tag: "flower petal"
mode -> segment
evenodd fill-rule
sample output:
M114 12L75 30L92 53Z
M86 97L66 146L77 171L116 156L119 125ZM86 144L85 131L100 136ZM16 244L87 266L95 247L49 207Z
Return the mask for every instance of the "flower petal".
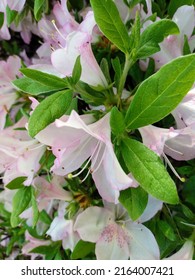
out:
M111 223L106 226L103 230L99 239L96 244L96 248L95 250L96 256L98 260L126 260L128 259L130 255L129 246L129 240L128 232L120 226L115 223Z
M103 208L97 207L90 207L77 216L74 226L74 230L77 231L82 240L92 242L96 242L99 238L103 230L109 221L113 220L114 219L113 214L109 211Z
M154 236L150 230L141 224L131 222L126 224L126 229L128 230L130 237L131 238L129 247L130 249L130 259L133 260L157 260L160 258L160 254L158 245L154 237Z

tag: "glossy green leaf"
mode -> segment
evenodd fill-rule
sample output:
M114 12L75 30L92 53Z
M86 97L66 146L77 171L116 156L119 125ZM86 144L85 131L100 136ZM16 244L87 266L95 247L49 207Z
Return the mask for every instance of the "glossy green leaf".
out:
M127 128L133 129L148 125L156 122L160 120L169 114L181 101L193 85L195 78L195 54L180 57L163 66L158 72L151 76L142 83L139 87L127 112L126 116L126 120Z
M13 198L12 204L13 210L12 208L11 218L10 223L11 221L11 226L14 227L18 226L18 225L20 221L19 215L27 208L30 202L31 198L31 187L24 187L20 189L16 192L16 193Z
M129 38L127 30L120 17L119 12L116 6L112 0L91 0L91 5L94 12L95 19L99 27L106 37L113 43L123 52L127 54L129 51Z
M38 82L32 79L26 77L22 77L24 78L17 79L12 82L15 87L19 90L29 94L32 95L36 96L41 94L50 93L56 91L56 88L54 87L45 85ZM63 89L63 87L62 87L58 89Z
M131 188L121 191L120 194L119 200L122 205L127 209L128 213L132 220L137 220L141 215L144 211L147 205L148 199L148 195L146 191L143 188L139 187L137 188Z
M16 17L18 13L16 12L18 11L12 10L10 9L8 5L6 7L6 15L7 23L8 27L9 27Z
M162 220L163 221L159 220L157 224L159 228L165 236L165 238L166 236L169 240L174 241L176 240L176 236L173 229L167 222Z
M167 19L163 19L153 23L146 28L141 35L138 49L136 53L136 57L137 59L146 58L151 55L161 50L160 49L159 43L163 41L164 38L171 34L178 34L179 30L177 26L173 21Z
M124 117L122 113L116 108L118 107L113 107L111 111L110 120L111 129L113 134L117 136L119 136L123 134L125 130L125 126Z
M0 28L3 26L4 22L4 13L2 12L0 12Z
M81 240L76 244L76 245L72 253L71 258L73 260L81 259L88 255L90 253L94 251L95 249L95 243L88 242Z
M38 21L42 18L41 17L43 11L44 3L45 5L45 0L35 0L34 3L34 15L36 20Z
M177 204L179 201L177 192L176 187L174 182L169 175L160 159L156 154L141 143L135 140L129 139L125 139L122 144L122 155L124 159L126 165L129 170L137 181L139 182L141 187L147 192L158 199L171 204Z
M23 182L28 178L26 177L18 177L14 179L12 181L6 185L6 188L11 189L9 190L19 189L24 187Z
M51 123L55 121L55 119L59 118L66 112L70 105L72 100L72 91L70 90L66 90L58 92L54 94L53 94L45 99L36 107L34 111L30 117L28 126L29 134L32 138L33 137Z
M80 56L78 56L75 63L72 74L72 80L75 85L80 79L82 71L82 69L80 61Z
M28 68L23 68L19 70L22 73L27 77L40 83L44 85L49 86L56 89L57 90L63 89L67 87L67 83L65 80L58 77L54 75L50 74L40 71Z

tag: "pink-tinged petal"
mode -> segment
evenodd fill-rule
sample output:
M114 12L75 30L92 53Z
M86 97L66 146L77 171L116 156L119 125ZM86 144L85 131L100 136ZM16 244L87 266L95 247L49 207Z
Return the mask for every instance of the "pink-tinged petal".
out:
M94 162L93 164L94 159L92 159L92 176L99 192L103 199L104 199L109 202L111 202L118 203L119 191L127 188L131 186L133 182L133 180L127 175L125 173L122 169L114 153L113 148L111 145L107 144L107 146L102 148L102 149L99 153L98 158L94 165Z
M58 22L61 26L66 26L66 29L69 25L69 28L68 28L70 32L78 28L79 24L75 21L74 17L69 13L67 6L67 0L62 0L61 3L61 5L59 2L54 5L53 12Z
M156 213L162 209L163 203L163 202L149 195L148 200L148 201L147 205L143 213L139 218L138 221L141 223L143 223L149 220L156 215Z
M27 0L7 0L7 4L10 8L12 10L18 11L18 12L22 11L23 8L26 1Z
M126 224L126 230L128 231L130 238L129 251L130 249L130 259L133 260L159 260L160 256L159 248L154 236L150 230L141 224L130 222Z
M51 241L44 240L40 239L38 239L32 236L26 231L25 236L25 240L28 241L23 247L22 249L22 253L26 255L31 255L35 258L37 255L38 254L30 253L34 248L41 246L49 246L51 243Z
M110 223L105 227L101 233L100 237L96 244L96 248L95 250L96 256L98 260L127 260L130 256L129 246L130 240L129 236L127 231L120 226L115 223Z
M143 144L155 152L156 152L160 157L163 152L165 143L167 140L176 137L178 134L179 136L179 131L172 129L174 128L166 129L165 129L153 126L154 125L150 125L138 129L141 134L143 142Z
M189 44L189 46L192 54L193 50L194 52L195 46L195 35L191 36L191 37L188 42Z
M87 139L86 138L86 142L84 137L84 140L79 142L73 143L72 147L70 147L64 150L62 155L60 153L59 149L53 149L53 154L57 157L51 170L56 174L61 176L66 175L76 170L89 158L91 154L94 149L95 144L96 146L96 141L93 139Z
M34 144L36 145L30 146L30 148L28 150L21 155L19 157L17 161L17 167L18 171L22 173L28 177L28 178L24 183L25 185L29 185L33 182L32 181L34 175L38 170L40 166L39 162L46 149L46 147L42 145L38 144Z
M180 134L176 137L172 139L167 140L165 144L165 147L164 152L168 155L175 159L181 161L179 160L185 161L193 159L195 156L195 122L194 124L188 127L184 128Z
M191 260L193 259L194 249L194 242L191 240L187 240L178 252L177 252L171 256L167 258L164 259L166 260Z
M182 51L182 46L180 45L178 37L174 35L170 35L166 38L165 38L163 42L159 44L161 49L162 50L156 53L157 54L152 55L152 58L154 58L156 67L157 70L165 64L177 57L182 56L183 52Z
M1 26L0 33L0 39L9 40L11 39L11 34L10 36L9 30L7 26L6 20L5 19L2 28Z
M84 19L80 24L78 30L82 32L84 32L88 34L92 35L93 29L94 28L96 24L94 16L94 13L91 11L89 11L86 15Z
M195 88L192 88L180 103L175 109L172 113L172 114L176 120L177 128L184 128L184 127L192 125L194 122L195 124Z
M13 209L12 201L15 194L16 194L17 190L12 190L5 188L4 189L4 190L0 192L0 202L4 204L3 205L6 211L7 211L11 213Z
M178 26L180 30L180 34L177 36L181 38L179 39L183 41L184 34L187 35L188 39L192 34L194 29L195 23L195 13L194 6L182 5L184 6L179 7L175 13L172 19Z
M64 217L58 217L60 216L56 217L55 217L51 224L49 230L48 228L47 234L50 235L52 240L55 241L62 240L66 237L67 233L68 232L66 232L71 222L73 221L69 220L65 220Z
M36 135L36 140L37 138L40 142L50 146L55 146L53 147L61 148L74 147L75 145L79 145L81 141L87 140L88 136L85 132L94 135L85 123L86 118L83 116L79 116L73 109L70 116L65 116L60 120L56 120L56 122L50 125ZM94 120L91 117L87 117L87 121L89 121L89 119ZM83 136L85 138L82 140Z
M71 249L69 250L73 251L76 245L80 239L78 233L73 230L74 224L74 222L72 221L70 222L69 223L69 228L67 230L67 235L62 241L62 245L65 250L67 249Z
M72 200L72 196L71 193L63 189L62 186L65 181L63 177L56 176L55 175L50 183L45 179L41 177L36 177L33 181L33 185L38 191L38 200L42 200L44 199L48 200L57 199L65 201L69 201Z
M7 61L6 73L9 77L11 81L15 79L16 79L16 75L19 75L20 74L19 70L21 67L21 59L17 56L10 56Z
M89 207L84 211L80 214L78 216L76 219L74 226L74 230L78 232L79 235L82 240L92 242L96 242L100 237L105 227L108 223L109 222L114 219L114 218L113 214L109 211L103 208L97 207Z
M39 104L39 103L35 98L31 97L29 97L29 100L32 102L31 107L32 111L36 110L35 109Z
M7 0L1 0L0 3L0 12L5 12L7 3Z
M52 53L51 60L54 67L61 73L65 76L71 76L73 69L75 63L78 56L81 55L81 63L82 69L81 80L91 85L95 86L99 85L106 86L107 84L106 80L93 54L90 43L92 39L88 33L78 31L70 33L67 37L67 44L65 48L57 50Z

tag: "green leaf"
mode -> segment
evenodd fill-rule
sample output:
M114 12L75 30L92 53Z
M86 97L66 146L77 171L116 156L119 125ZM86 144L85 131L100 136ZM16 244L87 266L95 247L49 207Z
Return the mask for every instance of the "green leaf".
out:
M6 7L6 15L7 23L8 27L9 27L16 17L18 13L16 12L18 11L12 10L10 9L8 5Z
M34 3L34 15L36 20L38 21L42 18L41 17L43 11L44 3L45 5L45 0L35 0Z
M32 227L35 227L38 221L39 215L39 211L37 201L36 202L35 189L33 188L31 188L31 201L33 213L33 220Z
M191 52L189 44L189 42L188 37L185 33L184 38L183 53L183 55L187 55L192 53Z
M130 41L131 51L132 49L134 53L135 51L136 53L136 49L139 47L140 41L140 32L141 28L140 17L139 13L137 11L135 21L133 25L131 30ZM133 50L134 48L135 50Z
M11 226L14 227L18 226L18 225L20 221L19 215L27 208L30 202L31 198L31 187L24 187L20 189L19 189L15 195L14 195L12 204L13 210L12 208L11 218L10 223L11 221Z
M31 95L37 96L38 95L46 93L48 94L49 93L56 91L56 88L54 87L48 86L40 83L36 81L26 77L22 77L24 78L17 79L12 82L13 85L18 89L22 91Z
M94 12L95 19L99 27L106 37L113 43L123 52L126 54L129 52L129 38L127 30L120 17L119 12L116 6L112 0L91 0L90 2L93 10Z
M110 121L110 125L112 130L112 133L117 136L119 136L123 134L125 130L125 126L124 117L122 113L116 108L118 107L113 107L111 111Z
M95 250L95 243L88 242L81 240L76 244L76 245L71 255L71 259L74 260L81 259L85 257L89 254Z
M33 113L30 117L28 127L30 136L33 137L51 123L55 121L55 119L59 118L66 112L69 107L72 100L72 91L70 90L65 90L63 91L57 92L43 100L35 109Z
M157 154L156 154L141 143L135 140L129 139L124 139L122 145L122 155L124 159L126 165L129 170L133 175L135 179L139 182L141 187L147 192L158 199L171 204L177 204L179 201L177 192L176 187L174 182L169 175Z
M75 84L79 81L81 76L82 70L82 69L80 61L80 56L78 56L75 63L72 74L72 82Z
M69 107L65 113L66 115L70 115L72 111L73 110L78 111L78 99L77 98L73 98Z
M111 85L112 81L110 75L109 67L108 60L107 62L106 58L104 58L101 60L100 67L109 85L110 83Z
M53 75L40 71L28 68L21 68L20 71L22 73L27 77L40 83L44 85L49 86L58 90L62 89L67 88L67 84L66 80L60 78L54 75Z
M119 200L122 205L127 209L128 213L132 220L134 220L134 221L138 219L144 211L147 205L148 200L148 196L146 191L140 187L136 188L131 188L121 191L120 194Z
M170 16L171 17L172 17L178 8L184 5L189 5L189 6L194 4L194 0L171 0L168 7L168 13Z
M51 217L49 216L45 210L42 210L40 213L39 217L42 222L48 225L50 225L52 221Z
M24 187L23 182L28 178L26 177L18 177L14 179L12 181L6 185L6 188L11 189L9 190L19 189Z
M162 232L169 240L174 241L176 240L176 237L173 229L166 221L160 220L157 223L157 225Z
M117 58L111 60L112 66L115 72L114 81L115 81L115 85L117 88L117 90L119 86L122 73L121 65L119 57L115 57Z
M0 12L0 29L1 29L4 23L4 13L2 12Z
M179 33L179 29L176 24L172 21L167 19L162 19L150 25L145 29L141 35L140 39L140 43L138 49L136 53L136 57L137 59L146 58L151 55L161 50L160 49L159 43L163 41L164 38L171 34L177 34Z
M169 114L181 101L193 85L195 78L195 54L191 54L183 57L180 57L163 66L157 73L151 76L140 85L127 112L125 121L126 119L127 128L133 129L148 125L156 122L160 120Z

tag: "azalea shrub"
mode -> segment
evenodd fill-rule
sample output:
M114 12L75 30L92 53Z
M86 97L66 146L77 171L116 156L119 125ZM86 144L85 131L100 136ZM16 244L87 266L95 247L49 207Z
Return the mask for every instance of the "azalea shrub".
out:
M2 0L0 4L0 182L0 259L23 259L72 260L78 259L105 260L125 260L194 259L195 229L195 53L195 9L193 0L176 1L146 0L77 0L46 1L40 0Z

